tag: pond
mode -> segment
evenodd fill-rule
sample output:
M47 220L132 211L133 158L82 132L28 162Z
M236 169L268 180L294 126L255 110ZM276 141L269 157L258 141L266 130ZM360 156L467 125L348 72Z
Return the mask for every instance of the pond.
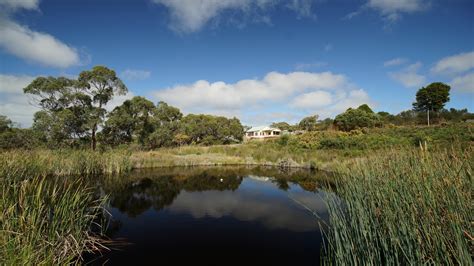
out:
M100 185L101 193L109 194L110 200L108 209L111 214L111 220L108 227L108 235L118 243L113 249L89 260L88 264L103 265L129 264L144 265L148 264L177 265L189 264L198 265L238 265L253 264L276 265L318 265L320 260L320 252L322 245L322 235L320 226L324 226L328 219L326 207L324 201L325 194L318 181L324 173L299 170L285 171L273 168L205 167L207 168L169 168L135 171L125 176L103 179Z

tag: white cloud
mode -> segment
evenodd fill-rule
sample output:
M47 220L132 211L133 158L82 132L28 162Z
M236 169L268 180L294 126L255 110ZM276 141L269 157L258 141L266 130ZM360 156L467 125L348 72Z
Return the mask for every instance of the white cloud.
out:
M0 74L0 114L8 117L14 122L18 123L24 127L30 126L32 122L32 118L34 113L40 109L30 104L28 96L23 93L23 88L25 87L33 81L35 77L23 75L22 76L8 75Z
M408 61L407 60L406 58L395 58L384 62L384 67L389 67L396 66L404 64L404 63Z
M35 77L24 75L21 76L9 75L0 74L0 93L12 93L21 94L23 93L23 89L33 81Z
M121 73L121 77L126 80L142 80L147 79L150 77L151 73L150 71L142 70L126 69Z
M254 22L262 22L267 24L271 24L270 17L264 13L272 8L276 5L282 3L286 3L286 8L293 10L300 17L315 17L312 13L312 0L292 0L291 2L278 0L226 0L222 1L218 0L150 0L154 3L162 5L168 8L171 17L170 28L178 32L185 33L194 32L198 31L211 21L220 18L222 13L228 11L243 13L244 15L238 18L234 14L230 14L224 18L228 21L236 23L239 19L251 17ZM238 26L242 26L243 22L237 22Z
M431 70L433 73L442 74L448 74L459 73L467 71L474 68L474 51L462 53L455 55L446 57L439 60Z
M129 91L124 95L117 95L112 98L107 104L105 107L106 110L110 112L111 111L116 107L122 105L124 101L128 100L134 97L135 96L133 92Z
M23 127L28 127L32 125L34 113L40 110L37 106L33 105L29 96L23 93L23 89L31 83L36 77L24 75L10 75L0 74L0 114L9 117L14 122L18 123ZM134 95L131 91L125 95L113 97L111 101L105 107L109 112L117 106L122 104L125 100L131 99Z
M427 0L369 0L366 5L368 7L376 10L380 12L383 18L387 20L392 22L396 21L400 18L402 13L411 13L424 10L429 7L431 1Z
M391 23L395 22L400 19L403 13L412 13L422 11L427 9L431 4L431 0L368 0L363 6L356 11L350 13L343 18L346 19L351 19L361 14L364 10L372 9L378 11L384 20Z
M242 116L249 120L244 123L254 123L257 118L252 118L248 113L277 113L288 112L293 114L297 112L322 112L321 116L331 116L350 107L356 106L361 103L369 103L369 98L367 94L350 83L344 75L327 72L314 73L310 72L293 72L285 74L276 72L271 72L261 79L246 79L233 83L227 83L222 81L212 82L201 80L191 84L174 86L166 89L158 90L153 93L157 100L162 100L178 107L187 113L201 113L224 114L228 116Z
M287 5L290 9L295 11L298 15L298 17L307 17L315 19L316 15L312 13L312 7L313 1L311 0L291 0Z
M15 1L13 0L0 0L0 8L2 8L0 12L0 47L4 49L8 52L16 56L26 60L36 62L48 66L63 68L79 64L80 62L80 56L76 49L60 41L47 33L37 32L15 22L10 17L11 13L19 9L38 9L38 1L28 0Z
M472 72L462 76L456 77L451 81L451 86L454 90L462 92L465 92L474 93L474 72Z
M412 64L397 72L390 72L389 75L391 78L405 86L410 88L423 86L426 82L426 77L422 75L418 74L418 70L422 67L421 61L416 63Z
M332 103L332 94L326 91L314 91L312 92L306 93L296 96L290 104L291 106L304 109L317 109L322 107L327 106Z
M0 0L0 7L2 7L4 9L9 9L11 10L20 9L20 8L33 10L38 8L39 0Z

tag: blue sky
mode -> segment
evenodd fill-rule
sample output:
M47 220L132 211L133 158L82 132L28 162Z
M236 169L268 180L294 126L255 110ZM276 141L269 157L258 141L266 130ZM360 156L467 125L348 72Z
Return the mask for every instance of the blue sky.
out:
M21 89L36 77L45 75L73 77L95 65L105 65L115 70L131 91L128 95L114 99L109 108L134 95L144 96L156 102L162 100L179 107L186 113L207 113L238 117L247 125L259 125L282 120L297 122L305 115L318 114L322 117L332 117L349 107L367 103L376 110L396 113L411 108L417 89L434 81L446 82L452 86L451 100L446 107L474 109L474 1L464 0L312 0L128 0L67 0L0 0L0 113L25 126L30 126L35 109Z

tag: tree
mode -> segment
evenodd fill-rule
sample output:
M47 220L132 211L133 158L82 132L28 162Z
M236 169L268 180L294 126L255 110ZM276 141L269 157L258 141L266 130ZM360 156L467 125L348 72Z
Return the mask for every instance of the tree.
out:
M309 116L304 118L300 121L298 125L300 129L310 131L315 130L317 124L318 116L319 115L312 115L314 116Z
M350 131L356 129L361 128L381 126L381 122L380 117L376 114L367 112L361 109L355 109L349 108L344 113L337 115L334 121L334 125L340 130L346 131Z
M178 108L171 106L166 103L162 101L160 101L157 106L157 112L156 116L158 120L162 123L172 122L180 120L183 116L181 112Z
M157 109L153 103L143 97L136 96L131 99L126 101L108 114L108 118L101 133L101 138L107 143L115 145L136 141L143 144L151 133L155 130L154 116L156 115Z
M12 121L7 117L3 115L0 115L0 133L2 133L6 131L12 127Z
M291 131L293 127L288 123L286 122L276 122L271 124L271 127L281 129L279 130L284 130Z
M449 96L450 86L446 84L440 82L430 83L427 87L423 87L416 93L416 102L413 103L413 107L415 111L423 111L427 113L427 121L428 127L430 124L430 111L435 113L439 111L444 107L445 103L450 100Z
M85 137L88 130L88 116L91 99L86 95L82 94L76 86L76 81L62 77L57 78L51 77L38 77L26 87L24 88L24 92L29 95L33 103L43 109L35 114L33 128L38 131L44 141L49 143L49 146L54 146L56 147L71 141L69 140Z
M91 128L91 147L94 151L96 148L96 135L98 127L101 123L106 113L105 105L111 100L114 95L122 95L126 94L128 90L124 83L119 79L114 71L104 66L95 66L92 70L81 72L78 79L78 86L81 90L83 92L90 97L91 101L89 121Z
M368 113L374 113L372 109L366 104L364 104L360 105L357 109L362 110Z
M98 127L103 120L106 113L105 106L115 94L120 95L126 93L127 89L120 79L116 75L114 71L102 66L96 66L90 71L84 71L80 73L78 80L69 79L64 77L38 77L24 89L24 92L32 97L34 102L41 108L43 113L38 114L35 118L36 128L40 128L46 130L44 136L50 140L59 141L70 140L71 143L77 140L91 138L91 146L95 151L96 145L96 135Z

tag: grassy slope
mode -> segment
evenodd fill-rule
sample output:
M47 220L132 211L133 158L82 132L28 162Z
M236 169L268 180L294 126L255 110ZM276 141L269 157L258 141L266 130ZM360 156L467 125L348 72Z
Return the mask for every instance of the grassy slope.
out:
M474 140L474 124L459 124L455 125L432 127L405 127L374 129L363 131L354 131L349 133L328 131L322 132L311 132L301 136L293 136L286 140L255 141L237 145L219 145L206 147L200 146L187 146L176 148L164 148L153 151L142 152L138 151L134 152L131 159L133 167L140 168L171 166L216 165L252 164L303 167L312 167L324 170L332 170L339 166L367 156L378 150L401 150L410 149L418 146L420 142L430 147L447 147L452 145L465 146L471 145Z

